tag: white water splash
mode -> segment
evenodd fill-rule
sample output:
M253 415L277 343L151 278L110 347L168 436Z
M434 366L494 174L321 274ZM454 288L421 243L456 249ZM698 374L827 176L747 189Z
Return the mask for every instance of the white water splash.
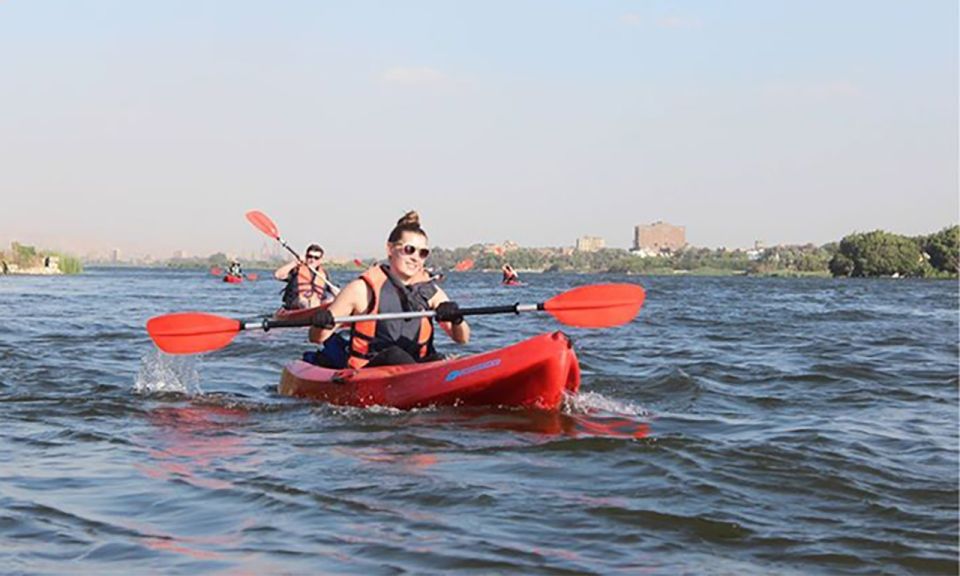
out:
M142 357L140 367L134 383L134 392L142 394L146 394L162 392L175 392L187 394L202 394L199 384L199 374L195 366L195 358L189 356L169 355L155 349Z
M649 411L642 407L633 403L610 399L596 392L581 392L577 394L565 396L563 410L569 413L589 413L597 411L612 414L645 417L650 415Z

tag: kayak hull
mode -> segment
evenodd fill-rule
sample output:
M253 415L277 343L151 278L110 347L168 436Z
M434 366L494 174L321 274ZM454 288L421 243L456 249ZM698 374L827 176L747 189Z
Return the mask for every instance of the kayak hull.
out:
M459 358L421 364L367 368L360 370L336 370L319 367L302 361L295 361L284 369L279 387L280 394L324 401L332 404L364 407L377 405L406 409L430 406L500 406L552 410L559 408L565 393L574 393L579 389L580 377L579 364L570 339L560 331L545 334L490 352Z
M223 282L227 283L238 284L243 282L243 278L240 276L227 275L223 277Z

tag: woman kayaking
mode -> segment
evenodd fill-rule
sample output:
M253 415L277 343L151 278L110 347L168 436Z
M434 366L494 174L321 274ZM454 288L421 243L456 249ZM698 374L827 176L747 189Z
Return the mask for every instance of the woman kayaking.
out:
M305 264L296 259L278 268L274 273L275 279L286 282L286 286L283 292L283 308L289 310L302 309L316 307L333 298L337 293L335 287L330 283L326 272L320 264L324 254L323 248L317 244L310 244L305 253ZM329 294L326 292L329 285Z
M310 334L311 341L324 343L333 333L334 317L354 315L427 310L436 310L435 318L447 334L457 343L464 344L469 341L470 327L459 312L459 308L431 278L424 268L424 262L430 253L427 234L421 227L418 212L411 211L404 215L390 233L386 245L388 263L371 267L344 288L328 308L317 313ZM406 319L358 322L351 324L348 352L347 367L358 369L367 366L409 364L439 359L433 344L433 318Z

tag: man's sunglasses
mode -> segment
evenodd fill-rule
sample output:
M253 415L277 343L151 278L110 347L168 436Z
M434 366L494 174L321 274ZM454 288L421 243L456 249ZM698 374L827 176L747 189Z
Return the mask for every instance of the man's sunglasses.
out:
M429 248L419 248L415 246L408 244L404 244L401 249L404 254L409 256L411 255L418 254L422 260L426 260L428 257L431 251Z
M307 254L306 258L309 259L313 259L318 260L322 258L322 254Z

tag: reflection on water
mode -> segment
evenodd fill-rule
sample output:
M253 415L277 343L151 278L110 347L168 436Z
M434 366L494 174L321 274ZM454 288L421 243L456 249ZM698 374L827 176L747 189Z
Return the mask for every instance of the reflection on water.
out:
M140 439L150 457L146 462L138 464L137 468L150 477L162 480L178 480L209 489L223 489L232 487L232 482L210 476L214 463L221 463L225 466L236 466L241 457L250 455L252 451L244 446L244 437L235 431L249 419L246 410L205 405L200 404L172 407L161 406L147 412L147 419L153 427L149 436ZM256 463L248 460L242 465L252 468Z

